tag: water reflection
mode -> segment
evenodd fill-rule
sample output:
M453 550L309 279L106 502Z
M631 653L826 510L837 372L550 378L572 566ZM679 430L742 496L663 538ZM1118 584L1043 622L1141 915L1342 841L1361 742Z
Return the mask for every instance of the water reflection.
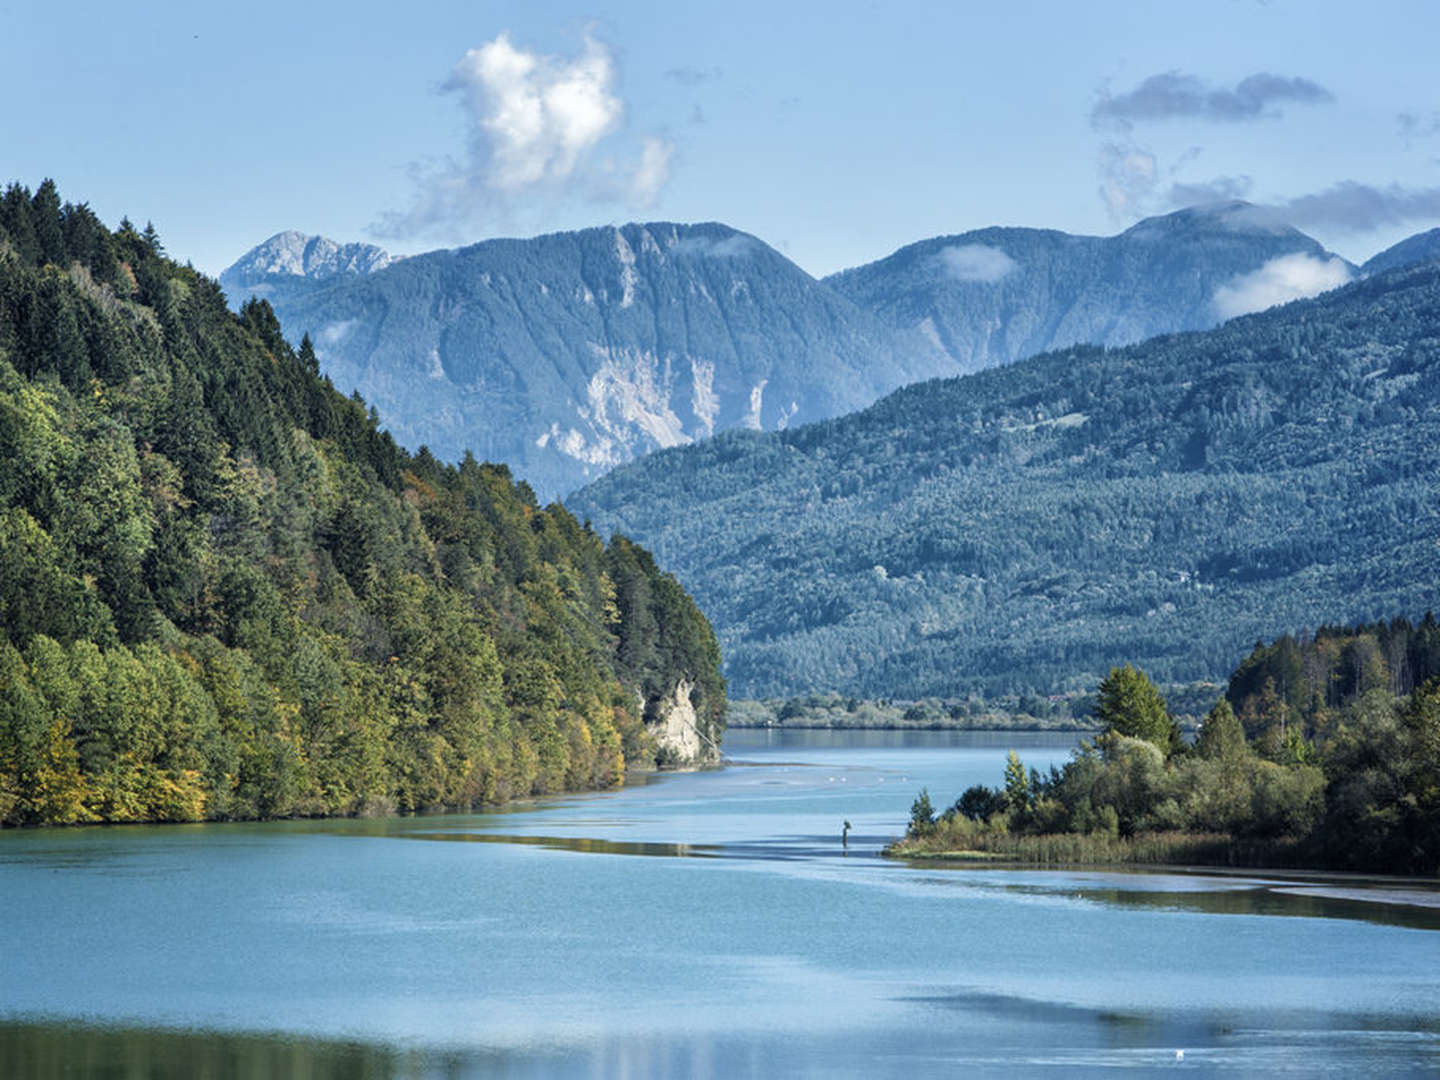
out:
M305 1077L314 1080L384 1080L462 1075L454 1070L455 1063L425 1052L376 1045L276 1036L91 1026L68 1023L23 1022L0 1024L0 1069L5 1076L41 1080L102 1076L110 1080L165 1080L198 1077Z
M949 794L999 777L1010 736L993 746L906 739L869 749L811 743L735 748L760 766L658 778L642 787L583 797L550 797L494 813L152 829L85 829L0 834L0 889L11 931L0 965L0 1076L152 1078L282 1076L400 1080L481 1076L914 1076L1169 1070L1183 1048L1186 1066L1244 1076L1303 1063L1305 1074L1409 1073L1440 1062L1432 936L1394 927L1435 928L1437 911L1361 902L1369 895L1405 902L1395 883L1280 875L906 865L877 857L921 787ZM1025 753L1041 769L1070 751L1058 740Z
M1111 873L1072 874L1064 871L1018 870L1010 874L1032 878L1023 882L1006 879L999 887L1016 894L1061 895L1118 908L1159 910L1210 914L1353 920L1412 929L1440 930L1440 891L1415 882L1388 882L1360 879L1309 877L1301 884L1291 879L1249 876L1231 879L1158 872L1116 870Z

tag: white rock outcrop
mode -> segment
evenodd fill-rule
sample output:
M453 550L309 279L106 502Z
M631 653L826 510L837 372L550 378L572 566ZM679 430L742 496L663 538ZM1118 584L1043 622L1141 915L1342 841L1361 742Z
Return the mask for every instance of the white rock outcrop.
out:
M717 761L719 757L718 747L702 733L696 711L690 697L695 684L683 678L677 682L673 693L662 700L655 712L655 718L647 723L647 730L655 740L662 761L681 767L691 767Z

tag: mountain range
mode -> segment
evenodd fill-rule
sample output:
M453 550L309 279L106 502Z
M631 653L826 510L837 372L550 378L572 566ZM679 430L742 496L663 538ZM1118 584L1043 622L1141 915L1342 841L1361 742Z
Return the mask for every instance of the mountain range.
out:
M908 697L1091 688L1110 667L1132 660L1163 680L1220 679L1257 639L1308 627L1422 612L1436 603L1440 553L1440 263L1390 271L1206 331L1162 336L1118 350L1078 345L972 375L908 386L858 414L775 433L731 432L622 466L566 501L576 514L642 542L692 590L720 636L731 687L738 697L822 691Z
M1248 203L1230 202L1196 207L1144 220L1114 237L1078 236L1052 230L995 228L926 240L906 247L882 260L826 278L826 283L897 330L917 330L954 360L956 374L971 372L1073 344L1128 345L1162 333L1209 328L1226 318L1347 282L1356 269L1295 228L1270 224Z
M220 280L234 306L255 295L269 299L289 339L310 335L322 368L342 391L358 390L400 442L454 461L466 451L507 463L545 498L563 494L636 457L738 427L772 431L853 411L912 381L973 371L1073 343L1125 345L1159 333L1211 327L1225 318L1345 283L1357 269L1297 230L1267 223L1246 203L1223 203L1145 220L1115 237L1088 237L1035 229L991 229L922 241L869 265L817 280L761 240L723 225L638 224L479 244L396 260L370 245L344 245L296 233L277 234L226 270Z
M322 368L342 390L358 389L402 444L427 446L443 459L457 460L464 451L506 463L545 497L559 495L619 464L654 449L683 444L735 426L773 430L854 410L905 383L948 372L949 360L919 334L898 333L755 238L722 225L649 224L554 234L529 240L500 240L412 257L369 273L333 274L322 279L265 269L276 261L254 253L221 276L232 302L265 287L288 336L311 335Z

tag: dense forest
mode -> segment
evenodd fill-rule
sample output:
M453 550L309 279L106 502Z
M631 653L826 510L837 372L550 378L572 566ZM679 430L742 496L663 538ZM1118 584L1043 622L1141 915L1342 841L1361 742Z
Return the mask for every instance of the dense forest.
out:
M0 824L219 819L331 814L498 802L515 795L610 785L663 752L645 727L662 701L686 683L705 737L717 738L726 700L714 635L693 602L644 550L617 536L608 545L559 505L544 507L501 466L441 463L424 448L410 455L379 429L375 413L322 379L308 338L292 349L263 300L231 313L217 283L167 258L154 227L107 229L85 205L64 204L49 180L33 192L13 183L0 199Z
M1111 671L1100 687L1097 714L1106 732L1078 749L1065 768L1028 772L1012 751L1001 788L973 787L937 816L927 791L914 803L907 838L893 849L901 855L969 851L1044 861L1140 861L1302 866L1424 874L1440 872L1440 626L1428 615L1418 626L1402 620L1352 628L1326 627L1314 634L1258 645L1234 671L1225 694L1206 717L1193 744L1182 739L1162 697L1144 673L1128 665Z
M741 697L782 697L825 691L876 699L1091 691L1108 670L1128 657L1167 684L1223 679L1254 641L1303 626L1420 614L1435 605L1440 569L1440 264L1394 271L1204 332L1162 337L1121 349L1073 347L967 377L908 386L859 414L775 433L733 432L623 466L566 502L574 511L649 546L695 595L719 632L732 692Z

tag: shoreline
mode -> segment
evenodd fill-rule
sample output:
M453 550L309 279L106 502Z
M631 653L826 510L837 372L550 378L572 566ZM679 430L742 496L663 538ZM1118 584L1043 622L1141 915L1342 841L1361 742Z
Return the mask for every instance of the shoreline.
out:
M929 722L923 723L838 724L797 722L773 723L727 722L726 730L763 731L960 731L967 732L1065 734L1100 734L1100 729L1091 724L1068 726L1032 724L997 725L993 723L974 724Z
M1109 875L1167 875L1247 881L1279 895L1390 906L1398 906L1440 912L1440 877L1390 875L1312 868L1211 866L1206 864L1166 863L1147 864L1107 862L1038 863L995 852L971 851L939 852L904 855L891 853L888 847L881 856L897 862L919 862L929 868L945 862L958 871L973 869L1055 872L1089 871Z

